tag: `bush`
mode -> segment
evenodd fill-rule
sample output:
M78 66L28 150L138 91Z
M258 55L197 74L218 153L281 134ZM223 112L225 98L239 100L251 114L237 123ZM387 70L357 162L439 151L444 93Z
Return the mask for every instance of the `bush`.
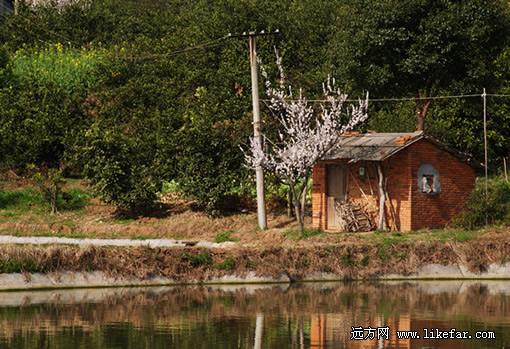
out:
M62 194L62 188L65 183L65 181L62 175L62 170L58 169L49 169L46 173L36 172L32 178L36 184L40 191L44 199L50 206L51 213L54 214L58 212L60 200L59 200Z
M85 144L80 155L84 168L84 173L94 186L94 190L105 202L114 204L120 209L130 214L147 213L151 210L157 197L157 193L161 191L162 183L162 178L156 157L154 145L144 141L143 138L129 137L118 131L100 127L94 127L87 132Z
M58 45L37 49L20 49L12 54L6 69L2 70L0 62L0 85L0 158L0 162L9 167L22 168L32 163L40 166L59 167L64 158L71 155L72 146L89 124L90 119L85 104L89 91L100 83L99 66L103 64L103 59L100 53L92 50L77 50ZM0 61L6 60L0 57Z
M214 123L204 122L198 122L190 127L181 130L179 151L178 170L176 174L180 189L186 194L196 200L200 208L205 210L209 215L216 216L239 208L239 192L247 173L247 169L244 165L243 155L239 148L239 143L236 139L235 134L239 125L227 122Z
M469 199L464 210L459 216L454 219L453 225L459 227L467 229L474 229L482 227L486 225L503 224L510 224L510 183L500 178L494 178L489 180L488 187L488 196L485 195L485 180L478 180L476 186Z

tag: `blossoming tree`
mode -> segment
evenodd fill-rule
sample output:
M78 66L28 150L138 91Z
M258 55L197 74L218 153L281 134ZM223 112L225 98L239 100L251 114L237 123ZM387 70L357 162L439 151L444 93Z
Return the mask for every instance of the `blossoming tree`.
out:
M274 140L265 139L264 146L250 138L250 151L245 153L246 159L250 166L255 167L260 166L279 175L289 186L296 218L297 218L302 233L304 230L304 221L307 187L314 164L333 147L342 134L352 129L367 118L368 97L364 100L359 100L357 104L346 107L347 95L341 92L335 85L335 80L328 77L327 81L323 85L324 100L318 109L313 107L300 89L298 96L294 97L291 86L285 86L281 57L277 57L277 64L280 74L280 82L278 87L272 87L264 68L261 73L266 80L266 89L270 100L268 106L279 121L278 139Z

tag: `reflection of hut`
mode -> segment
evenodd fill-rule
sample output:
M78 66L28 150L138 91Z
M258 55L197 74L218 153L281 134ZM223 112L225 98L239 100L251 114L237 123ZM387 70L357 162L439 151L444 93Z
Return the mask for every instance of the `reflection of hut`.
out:
M443 227L456 215L460 212L474 186L475 178L474 163L468 156L445 146L420 132L412 133L381 133L355 134L342 136L336 145L313 169L313 190L312 199L313 225L317 228L335 231L350 231L369 230L375 228L407 231L425 228Z
M350 340L350 326L344 327L346 319L338 314L312 314L310 325L310 349L340 348L353 349L378 349L382 348L393 349L446 348L456 349L464 348L466 344L465 340L457 339L427 339L423 338L424 333L423 328L431 329L436 328L447 332L452 325L442 321L434 320L430 320L412 319L409 314L402 314L398 316L385 319L379 316L373 317L369 317L365 322L357 324L365 328L376 328L380 326L388 326L390 329L390 336L389 340L380 339ZM397 331L416 331L420 338L418 339L408 339L398 338Z

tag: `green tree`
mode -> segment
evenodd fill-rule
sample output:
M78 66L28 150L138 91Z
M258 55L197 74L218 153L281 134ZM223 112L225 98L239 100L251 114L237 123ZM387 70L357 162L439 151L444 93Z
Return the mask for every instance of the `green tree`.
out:
M4 84L0 88L0 161L5 165L16 168L22 168L29 164L57 167L71 149L71 145L89 123L83 102L86 100L89 90L99 83L100 78L96 73L102 61L100 53L94 51L65 48L61 44L43 48L21 49L12 54L4 72L8 70Z
M244 157L239 148L240 141L247 138L246 129L250 130L249 119L237 121L226 120L221 122L213 122L209 119L201 119L182 129L177 136L179 140L176 179L184 193L196 199L200 207L213 216L232 210L232 203L227 202L239 195L245 183L248 183L247 176L249 170L244 165Z
M370 90L372 97L419 97L415 105L416 129L423 130L426 116L431 106L431 97L444 92L452 92L458 87L470 88L477 85L477 93L482 85L489 88L497 86L492 73L494 67L492 63L508 42L509 25L508 2L500 0L487 2L480 0L459 1L447 0L418 0L404 1L394 0L384 1L348 0L349 10L344 18L346 24L331 42L330 61L355 90Z

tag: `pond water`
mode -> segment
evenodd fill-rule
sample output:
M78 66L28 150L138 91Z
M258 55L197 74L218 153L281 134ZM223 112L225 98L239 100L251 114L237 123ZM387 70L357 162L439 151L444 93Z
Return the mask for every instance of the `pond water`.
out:
M206 286L147 288L100 289L21 292L0 292L0 348L249 348L510 348L510 281L436 281L432 282L337 283L320 283L296 285ZM448 332L454 336L471 336L471 339L424 338L426 334L436 337L451 328L468 333ZM410 339L400 338L415 331L420 338ZM475 336L496 337L491 339L476 339Z

